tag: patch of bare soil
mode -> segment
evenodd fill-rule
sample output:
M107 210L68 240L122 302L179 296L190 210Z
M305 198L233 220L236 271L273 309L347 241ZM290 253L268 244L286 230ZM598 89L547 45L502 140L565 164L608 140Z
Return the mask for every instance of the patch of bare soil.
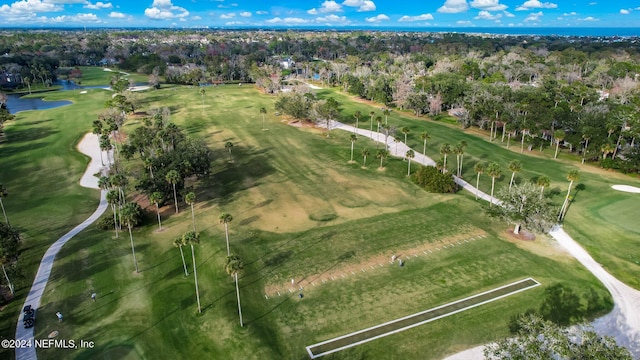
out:
M422 246L405 249L399 249L395 251L390 250L382 254L375 255L356 263L349 264L339 267L317 274L304 275L300 278L295 278L293 283L290 281L274 284L269 284L264 287L265 295L269 297L296 292L301 288L306 288L321 285L327 281L345 278L357 274L365 274L382 268L386 265L398 266L398 261L401 260L404 262L411 258L433 252L444 250L448 248L462 245L466 242L469 242L471 238L478 239L486 237L486 233L479 229L474 229L468 232L445 238L432 242L423 244ZM395 254L395 261L390 261Z
M535 234L523 229L520 230L519 234L515 234L512 229L506 229L505 232L509 237L524 241L534 241L536 237L535 238Z

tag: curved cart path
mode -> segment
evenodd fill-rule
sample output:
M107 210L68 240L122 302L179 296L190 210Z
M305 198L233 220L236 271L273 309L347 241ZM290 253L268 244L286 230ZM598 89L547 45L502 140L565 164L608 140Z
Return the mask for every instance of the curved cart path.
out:
M90 225L95 221L104 213L108 206L106 199L106 191L101 191L100 201L97 209L90 217L53 243L46 252L42 259L33 283L23 306L30 305L36 310L36 319L35 326L37 326L37 311L51 272L52 266L56 256L64 244L74 236ZM101 165L99 142L97 135L91 134L86 134L78 145L78 150L92 158L80 181L81 186L90 188L99 189L98 184L98 178L94 174L107 171L108 167ZM32 347L16 349L16 360L33 360L37 359L35 347L33 347L34 331L34 327L25 330L23 323L23 313L21 310L16 329L16 339L23 341L31 340Z
M558 225L549 234L564 248L604 284L611 294L615 305L612 312L592 322L594 329L598 334L614 337L619 344L628 348L635 359L640 359L640 291L634 289L623 283L611 275L598 263L575 241ZM375 141L384 143L384 134L347 125L333 120L330 125L330 129L339 129L370 138ZM483 346L478 346L446 358L446 360L466 360L483 359ZM454 176L456 183L466 190L486 201L493 201L495 205L500 201L483 192L478 190L473 186L462 179ZM390 136L387 145L391 154L398 157L403 157L410 148L406 144L399 142L395 144ZM435 162L430 158L414 150L415 156L412 161L423 165L434 166Z

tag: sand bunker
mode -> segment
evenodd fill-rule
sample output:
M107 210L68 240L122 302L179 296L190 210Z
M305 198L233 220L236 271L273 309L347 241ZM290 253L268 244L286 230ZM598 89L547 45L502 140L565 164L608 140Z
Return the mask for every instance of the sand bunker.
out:
M640 188L632 186L626 185L614 185L611 187L615 190L626 192L635 193L640 193Z

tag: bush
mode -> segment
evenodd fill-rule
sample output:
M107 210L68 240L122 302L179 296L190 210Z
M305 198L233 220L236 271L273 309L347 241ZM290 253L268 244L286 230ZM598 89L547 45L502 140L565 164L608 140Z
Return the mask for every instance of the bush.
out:
M114 221L113 214L108 214L110 215L105 215L100 218L96 223L96 226L101 230L113 230L114 228Z
M412 181L426 190L426 191L434 193L455 193L459 188L450 174L443 174L434 167L430 166L426 166L420 168L417 172L412 175Z

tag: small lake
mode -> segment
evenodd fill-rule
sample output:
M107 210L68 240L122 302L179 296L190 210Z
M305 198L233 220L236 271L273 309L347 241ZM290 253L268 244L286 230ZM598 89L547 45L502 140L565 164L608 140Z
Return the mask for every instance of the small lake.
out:
M71 104L73 103L67 100L51 101L46 101L41 98L24 98L24 94L8 94L7 106L10 112L13 114L23 111L30 110L41 110L50 109ZM62 86L62 88L56 91L76 90L83 89L93 89L98 88L107 89L107 86L80 86L71 81L65 80L59 80L54 83L54 86ZM43 96L47 96L44 92Z

